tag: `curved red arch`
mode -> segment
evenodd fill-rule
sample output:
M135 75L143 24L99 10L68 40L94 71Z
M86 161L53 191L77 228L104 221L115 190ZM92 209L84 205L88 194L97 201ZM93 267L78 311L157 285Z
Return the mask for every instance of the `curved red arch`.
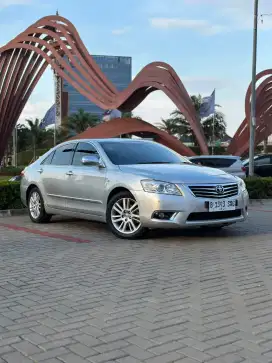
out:
M111 138L116 137L123 134L136 134L144 133L151 134L155 136L156 141L172 149L181 155L188 156L192 156L196 154L193 151L182 143L176 138L170 135L166 132L161 130L147 122L136 118L119 118L108 121L108 122L102 123L95 127L89 128L84 132L73 137L71 140L76 139L80 139Z
M162 62L153 62L144 67L134 79L126 90L118 92L114 85L109 81L89 54L73 24L63 17L57 16L48 16L39 20L0 49L0 160L6 147L11 132L34 88L48 65L52 67L58 74L88 99L103 109L118 109L122 111L131 111L137 106L152 92L156 90L161 90L171 99L188 120L197 139L202 153L208 154L208 149L203 130L190 98L183 84L174 70L170 65ZM69 63L64 60L63 56L69 57Z
M264 79L259 85L256 90L256 123L255 142L255 146L256 146L269 137L272 133L272 123L271 119L272 115L272 69L268 69L259 73L256 77L257 81ZM249 139L250 135L249 124L250 117L251 97L252 88L251 83L247 90L245 100L245 112L246 116L236 132L228 148L227 152L236 155L240 156L248 152L249 148Z

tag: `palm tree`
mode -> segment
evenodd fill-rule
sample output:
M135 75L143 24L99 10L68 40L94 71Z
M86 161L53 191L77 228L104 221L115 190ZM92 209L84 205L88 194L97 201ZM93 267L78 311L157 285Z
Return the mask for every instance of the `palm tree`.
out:
M134 112L122 112L122 118L135 118L141 120L143 119L139 116L136 116L132 113Z
M37 117L34 121L30 119L26 119L27 124L30 130L31 138L32 138L33 156L34 160L36 160L36 153L37 145L39 145L39 146L45 141L46 137L46 131L40 128L40 124L41 122Z
M100 122L100 118L97 115L86 112L82 109L79 109L77 113L73 113L72 115L68 116L65 122L64 128L69 131L77 134L83 132L89 127L94 127Z
M214 117L212 116L209 117L202 122L202 125L206 139L211 142L214 142L213 138L216 140L221 140L226 134L226 123L224 119L224 114L221 112L216 111Z
M184 137L188 138L197 146L197 141L189 123L186 119L184 115L180 111L176 109L169 115L171 116L170 120L176 124L180 126L179 130L181 131L180 138ZM213 138L213 116L210 117L202 121L199 116L200 108L202 103L202 99L201 95L192 95L191 98L193 104L197 115L203 127L206 138L211 141ZM226 123L224 119L224 114L220 112L216 111L214 116L215 120L214 130L215 132L215 138L221 138L225 135L226 131ZM218 104L216 107L220 107Z

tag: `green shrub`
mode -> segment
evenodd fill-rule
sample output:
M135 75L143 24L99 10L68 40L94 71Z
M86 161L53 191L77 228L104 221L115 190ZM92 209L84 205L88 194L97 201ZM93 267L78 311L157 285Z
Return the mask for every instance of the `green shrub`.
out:
M0 169L0 175L7 176L15 176L20 174L21 172L25 167L23 166L13 167L15 166L6 166L8 167L4 167Z
M18 209L23 208L23 205L21 201L20 194L20 182L15 182L1 181L0 179L0 210L14 209Z
M272 198L272 177L263 178L259 177L250 177L245 180L245 181L249 195L251 199L265 199Z

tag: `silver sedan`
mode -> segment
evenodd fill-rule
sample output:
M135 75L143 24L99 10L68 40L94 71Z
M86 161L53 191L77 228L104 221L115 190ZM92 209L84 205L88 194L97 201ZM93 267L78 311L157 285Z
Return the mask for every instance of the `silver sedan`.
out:
M56 214L97 221L106 222L114 234L121 238L133 239L141 237L149 229L199 227L220 228L246 219L249 199L244 181L217 169L195 165L166 147L150 141L126 139L88 139L69 141L59 145L49 151L24 170L21 182L21 199L28 208L31 220L36 223L49 222L52 216Z

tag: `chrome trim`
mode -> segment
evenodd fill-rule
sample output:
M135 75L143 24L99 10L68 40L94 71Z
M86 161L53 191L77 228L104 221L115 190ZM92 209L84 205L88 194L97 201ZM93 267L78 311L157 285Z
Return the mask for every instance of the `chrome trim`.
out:
M239 191L238 183L231 183L225 184L221 183L223 184L202 184L188 185L188 187L191 192L195 197L200 198L214 198L218 199L227 198L238 195ZM222 186L224 190L221 194L217 192L218 186Z
M75 200L79 201L88 202L96 204L103 204L102 201L89 199L82 198L78 198L74 197L64 196L52 194L47 194L47 196L52 197L64 199Z

